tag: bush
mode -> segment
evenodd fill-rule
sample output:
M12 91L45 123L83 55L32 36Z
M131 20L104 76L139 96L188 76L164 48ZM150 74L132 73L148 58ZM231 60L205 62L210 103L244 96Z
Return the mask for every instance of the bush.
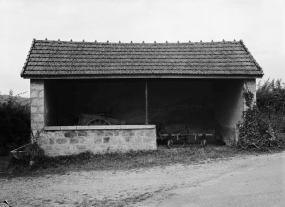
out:
M21 101L19 95L13 97L13 92L11 89L8 99L4 102L0 103L0 155L7 155L11 150L21 146L29 142L30 140L30 105L29 100Z
M280 79L276 81L274 80L270 81L269 79L263 83L262 85L260 81L258 85L257 96L257 106L259 110L270 122L275 132L278 132L285 133L285 90L284 83L282 87L282 82Z
M239 139L236 145L244 149L248 149L253 147L262 150L266 150L274 148L285 148L284 132L285 128L285 116L284 111L285 89L281 85L281 80L278 80L275 84L274 80L270 83L268 79L263 86L259 84L257 92L257 105L252 104L253 98L252 100L253 94L247 89L243 94L245 101L246 105L248 108L243 114L244 121L238 123L239 133Z

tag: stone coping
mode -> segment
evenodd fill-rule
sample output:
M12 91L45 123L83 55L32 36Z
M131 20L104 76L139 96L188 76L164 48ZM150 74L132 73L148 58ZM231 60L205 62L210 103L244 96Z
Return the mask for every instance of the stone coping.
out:
M44 127L44 130L48 131L52 131L71 130L91 130L96 129L100 130L103 129L108 129L112 130L115 129L153 129L157 126L153 125L107 125L105 126L48 126Z

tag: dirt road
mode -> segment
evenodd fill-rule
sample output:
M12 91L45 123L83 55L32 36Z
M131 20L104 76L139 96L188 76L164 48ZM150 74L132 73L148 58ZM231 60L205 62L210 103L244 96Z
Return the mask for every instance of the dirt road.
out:
M183 206L188 206L211 207L215 206L220 207L234 207L238 206L249 207L266 207L271 206L285 207L285 154L282 155L268 156L269 157L263 156L250 165L245 162L245 166L237 170L229 172L215 179L200 183L197 187L178 188L168 192L174 195L160 202L157 206L162 207L170 207L174 206L178 207Z
M215 199L225 199L225 196L235 195L237 187L240 189L247 189L247 185L241 186L241 178L246 172L257 172L263 168L267 164L282 161L285 157L285 153L278 154L254 156L240 156L229 159L222 159L214 161L209 160L201 164L185 166L181 165L176 165L168 166L163 168L159 167L148 169L125 171L103 171L73 172L62 175L47 175L40 177L26 177L10 179L0 179L0 199L5 199L9 201L12 206L108 206L207 206L211 206L211 198ZM232 186L232 190L223 195L223 189L232 184L228 181L235 177L236 186ZM277 164L275 170L277 175L282 170ZM226 197L227 203L231 201L232 197ZM276 185L281 184L276 179ZM284 193L284 187L279 193ZM211 195L215 192L216 197ZM221 182L225 179L227 183ZM253 173L252 178L256 175Z

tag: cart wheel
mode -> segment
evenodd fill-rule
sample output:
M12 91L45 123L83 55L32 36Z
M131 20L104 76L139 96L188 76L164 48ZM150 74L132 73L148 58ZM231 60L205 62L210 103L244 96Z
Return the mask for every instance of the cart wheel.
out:
M110 122L109 122L106 120L98 118L94 119L93 119L88 122L87 125L111 125Z
M173 141L172 140L168 140L167 142L167 146L170 150L173 146Z

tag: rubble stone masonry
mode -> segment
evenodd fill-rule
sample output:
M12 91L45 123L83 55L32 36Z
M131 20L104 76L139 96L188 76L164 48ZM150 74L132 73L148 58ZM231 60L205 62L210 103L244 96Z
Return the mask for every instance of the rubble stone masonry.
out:
M155 127L154 125L146 125L148 126L138 125L137 127L133 125L129 126L121 126L108 126L103 129L87 129L93 127L83 126L72 126L67 130L61 129L61 127L45 127L45 131L41 135L39 141L39 145L44 149L46 156L53 156L77 154L83 152L89 151L95 154L101 154L111 152L126 152L132 150L136 151L141 150L157 150ZM100 128L100 126L95 126L92 128ZM119 129L122 127L127 129Z

